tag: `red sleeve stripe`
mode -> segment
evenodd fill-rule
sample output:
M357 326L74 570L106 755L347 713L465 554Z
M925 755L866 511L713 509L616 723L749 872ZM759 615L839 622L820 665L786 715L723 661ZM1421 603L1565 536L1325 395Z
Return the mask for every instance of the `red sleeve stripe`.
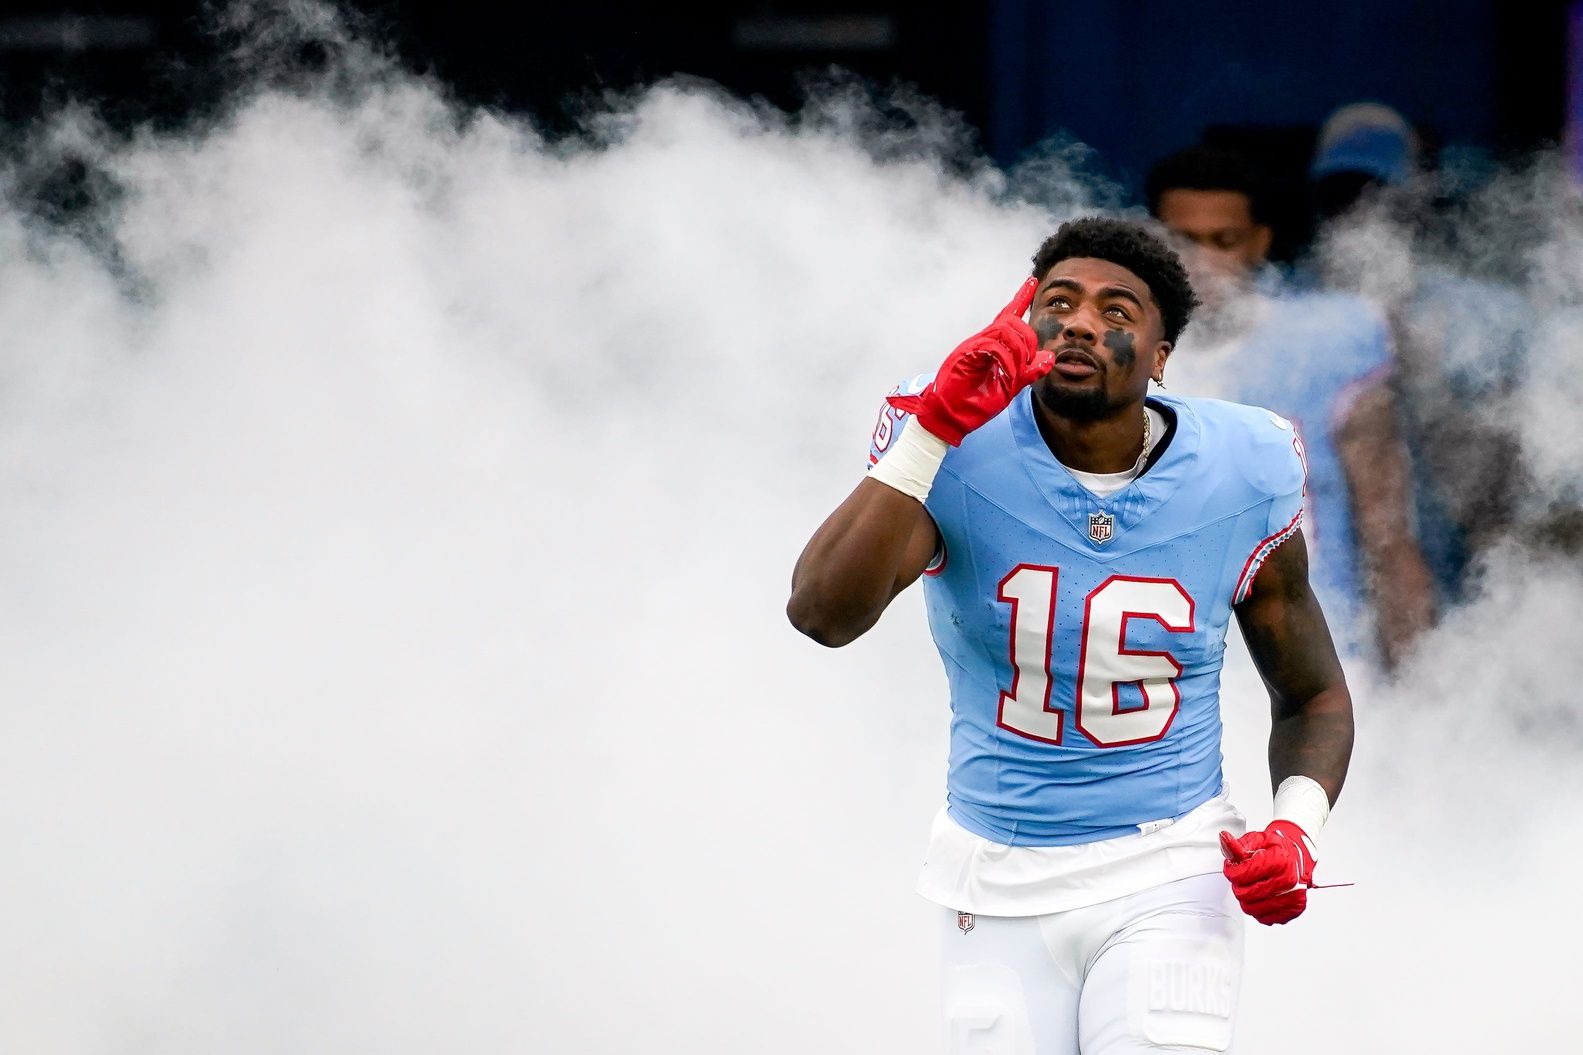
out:
M1279 531L1260 542L1246 561L1233 595L1233 605L1246 599L1259 569L1270 554L1300 528L1303 514L1300 507L1298 512L1288 524Z

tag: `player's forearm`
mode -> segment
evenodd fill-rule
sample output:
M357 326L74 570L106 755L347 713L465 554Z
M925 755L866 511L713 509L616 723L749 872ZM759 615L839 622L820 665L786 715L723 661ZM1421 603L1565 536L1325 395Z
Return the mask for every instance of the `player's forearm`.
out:
M794 627L817 642L834 648L850 642L872 627L899 588L922 571L914 536L928 520L918 500L874 480L866 478L821 526L804 549L795 568L787 614Z
M1278 788L1287 777L1306 776L1317 782L1324 790L1332 805L1342 789L1353 747L1354 725L1350 694L1343 683L1327 688L1298 706L1277 700L1269 744L1269 759L1272 788Z

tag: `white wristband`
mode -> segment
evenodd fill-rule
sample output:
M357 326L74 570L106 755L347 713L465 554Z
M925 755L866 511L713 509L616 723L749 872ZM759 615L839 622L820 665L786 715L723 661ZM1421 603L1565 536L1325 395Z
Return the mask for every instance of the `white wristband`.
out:
M1331 807L1328 795L1320 785L1310 777L1295 774L1283 780L1276 791L1274 799L1274 819L1290 821L1298 826L1312 840L1317 840L1318 833L1327 820Z
M922 502L926 499L949 445L925 429L915 419L908 422L885 455L869 469L868 476Z

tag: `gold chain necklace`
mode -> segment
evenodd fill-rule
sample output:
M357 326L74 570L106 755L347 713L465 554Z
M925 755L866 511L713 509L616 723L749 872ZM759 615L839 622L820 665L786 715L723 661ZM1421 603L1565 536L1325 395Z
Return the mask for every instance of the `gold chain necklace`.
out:
M1142 449L1133 467L1134 474L1140 472L1150 452L1151 424L1150 416L1145 406L1144 413L1144 423L1142 445Z

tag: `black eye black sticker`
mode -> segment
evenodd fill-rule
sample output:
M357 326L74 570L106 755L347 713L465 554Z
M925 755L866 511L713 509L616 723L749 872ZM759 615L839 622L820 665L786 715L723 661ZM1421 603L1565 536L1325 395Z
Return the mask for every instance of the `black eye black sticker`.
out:
M1136 357L1134 337L1129 333L1122 330L1108 330L1103 339L1103 343L1112 353L1113 359L1117 366L1123 369L1129 369L1135 361Z

